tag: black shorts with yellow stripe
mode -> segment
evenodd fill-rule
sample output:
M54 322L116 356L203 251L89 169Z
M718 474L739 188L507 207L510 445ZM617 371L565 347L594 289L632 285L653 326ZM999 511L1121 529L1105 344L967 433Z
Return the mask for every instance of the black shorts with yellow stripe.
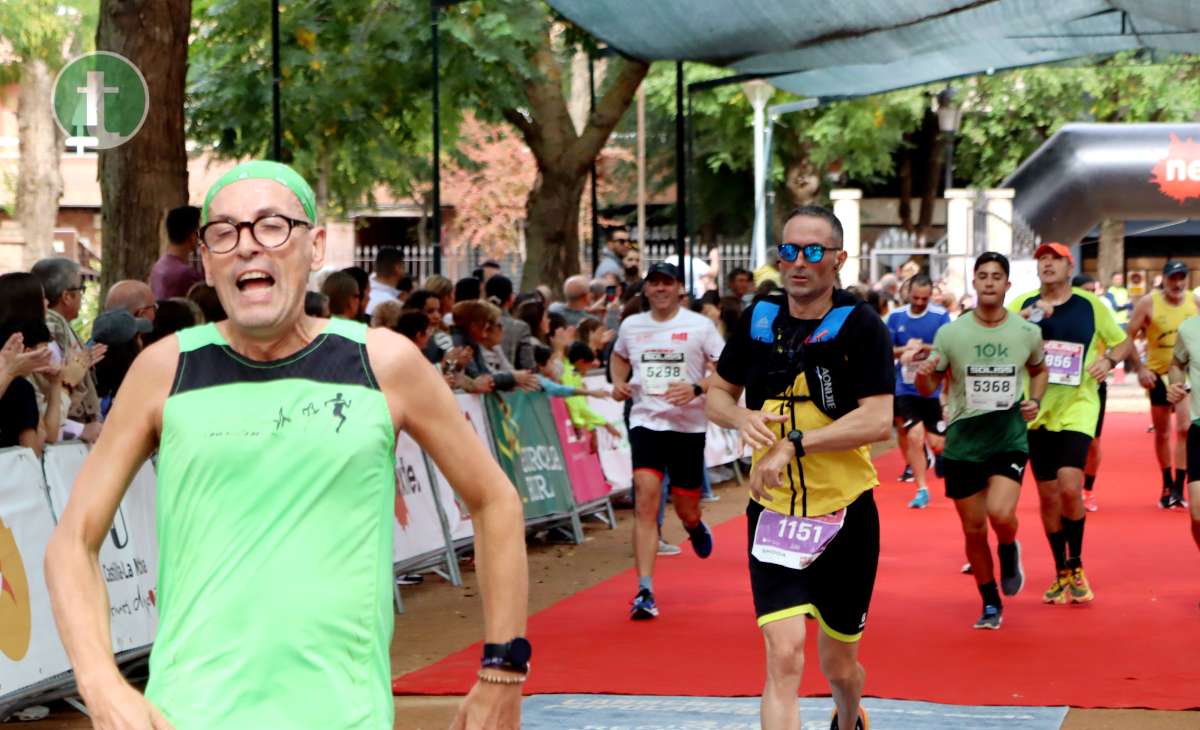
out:
M877 570L879 554L879 518L872 490L868 489L849 505L842 529L819 557L802 571L761 561L749 554L749 569L755 610L759 626L799 615L806 615L817 620L826 634L841 641L854 642L860 638L865 626ZM748 550L752 548L756 525L764 508L752 500L747 508Z

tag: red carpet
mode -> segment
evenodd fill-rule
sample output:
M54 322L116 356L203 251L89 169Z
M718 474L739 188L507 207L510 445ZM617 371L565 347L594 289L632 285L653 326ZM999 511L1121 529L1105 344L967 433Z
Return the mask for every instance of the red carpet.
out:
M1145 414L1109 414L1103 440L1104 460L1097 486L1100 511L1088 515L1084 548L1085 564L1098 600L1083 606L1043 606L1039 597L1054 576L1037 509L1036 487L1027 479L1019 506L1027 583L1021 595L1007 599L1003 628L995 633L970 628L981 606L972 578L958 573L964 561L961 533L952 503L944 498L940 480L931 480L932 504L922 512L905 509L913 487L894 481L903 465L895 450L877 461L882 483L877 491L883 538L880 570L861 656L867 671L867 695L960 704L1054 705L1186 709L1200 707L1200 555L1192 542L1186 512L1163 512L1154 505L1160 481ZM532 616L528 633L535 645L534 670L526 688L529 693L602 693L646 695L742 696L759 694L764 679L762 639L754 620L746 570L744 518L736 518L716 529L716 551L708 561L697 560L685 546L684 556L659 560L655 581L662 617L639 624L627 620L628 604L637 586L632 569ZM398 688L409 694L465 694L473 680L480 649L473 647L399 679ZM812 638L803 694L829 694L818 670Z

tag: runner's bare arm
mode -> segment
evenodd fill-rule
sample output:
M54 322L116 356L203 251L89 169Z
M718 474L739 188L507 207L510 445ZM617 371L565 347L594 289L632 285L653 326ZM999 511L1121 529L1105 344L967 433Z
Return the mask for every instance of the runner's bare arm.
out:
M940 362L940 356L936 352L919 365L914 384L919 394L923 397L932 397L942 381L946 379L949 368L938 372L937 367Z
M708 396L706 403L706 418L722 427L738 429L742 442L756 450L771 447L779 438L767 424L787 421L786 416L751 410L737 405L742 393L742 387L728 382L717 373L713 373L710 378Z
M857 408L824 427L804 432L802 444L806 453L844 451L887 439L891 432L893 417L893 394L882 394L859 399Z
M1187 377L1185 369L1186 363L1180 361L1177 356L1172 358L1168 373L1168 379L1169 385L1167 389L1167 395L1169 402L1175 405L1187 397ZM1176 350L1179 351L1178 340Z
M1112 366L1105 369L1105 375L1121 362L1131 359L1138 363L1140 369L1144 369L1147 373L1151 372L1140 361L1136 356L1133 336L1129 335L1119 343L1111 348L1107 354L1107 364ZM1153 385L1153 380L1150 385L1145 387L1149 387ZM1142 374L1139 369L1139 376Z
M47 583L58 629L72 665L79 688L97 728L121 727L144 728L169 727L155 709L123 679L113 658L108 597L97 556L132 477L157 446L162 420L162 410L173 380L178 356L177 339L169 336L137 357L124 379L102 431L78 474L68 503L47 546L45 566Z
M476 564L481 584L485 624L485 640L490 643L504 643L524 634L527 614L528 576L524 537L523 509L517 491L462 414L455 398L436 369L407 338L383 327L368 330L367 347L371 365L389 405L396 430L405 429L433 459L471 512L476 534Z
M614 400L621 401L629 399L632 393L629 385L632 369L630 362L620 354L613 352L610 358L610 369L613 385L612 396Z
M1026 368L1029 378L1029 394L1032 399L1036 399L1040 402L1044 396L1046 388L1048 384L1049 372L1045 365L1044 358L1033 364L1026 364Z
M1152 312L1153 303L1151 295L1141 297L1134 307L1126 330L1128 342L1132 343L1147 328ZM1137 356L1128 358L1127 366L1131 365L1141 385L1146 388L1153 387L1156 377ZM1127 352L1120 357L1117 357L1115 350L1109 354L1115 361L1120 362L1132 353Z

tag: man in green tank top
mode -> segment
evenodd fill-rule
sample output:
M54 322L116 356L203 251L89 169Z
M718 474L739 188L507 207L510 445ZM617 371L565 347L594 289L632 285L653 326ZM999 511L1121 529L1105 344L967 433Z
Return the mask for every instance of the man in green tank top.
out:
M392 515L395 434L406 429L441 468L473 514L485 615L485 663L455 722L458 728L518 728L521 684L528 670L529 645L524 639L528 584L521 502L512 485L475 435L437 371L405 337L383 328L306 316L303 308L307 278L324 262L325 242L312 190L296 172L281 164L256 161L237 166L214 184L204 203L200 241L208 282L216 288L229 320L182 331L151 346L136 359L114 402L104 433L86 460L47 551L47 578L59 630L95 727L147 730L392 729L396 720L390 685ZM158 451L159 624L145 697L124 680L112 658L107 595L96 556L135 470Z
M930 356L919 365L916 387L921 394L933 393L943 380L947 382L949 426L943 454L946 495L953 499L963 527L966 551L983 603L983 611L973 628L999 630L1002 618L1001 594L1016 596L1024 582L1017 531L1016 509L1028 453L1026 422L1036 418L1048 380L1040 328L1005 310L1004 297L1010 287L1008 258L990 251L975 260L973 281L978 301L977 308L937 331ZM1000 584L998 588L988 540L988 523L996 534L1000 568ZM1029 372L1028 397L1024 396L1024 372Z

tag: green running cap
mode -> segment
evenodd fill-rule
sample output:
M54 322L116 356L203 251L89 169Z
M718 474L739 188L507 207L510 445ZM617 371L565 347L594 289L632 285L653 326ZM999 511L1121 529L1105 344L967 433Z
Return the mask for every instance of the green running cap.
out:
M272 161L260 160L253 160L238 164L223 175L211 186L206 196L202 210L201 225L208 223L209 207L214 196L223 188L235 182L250 179L261 179L272 180L285 186L293 193L314 225L317 221L315 193L303 177L292 168L284 164Z

